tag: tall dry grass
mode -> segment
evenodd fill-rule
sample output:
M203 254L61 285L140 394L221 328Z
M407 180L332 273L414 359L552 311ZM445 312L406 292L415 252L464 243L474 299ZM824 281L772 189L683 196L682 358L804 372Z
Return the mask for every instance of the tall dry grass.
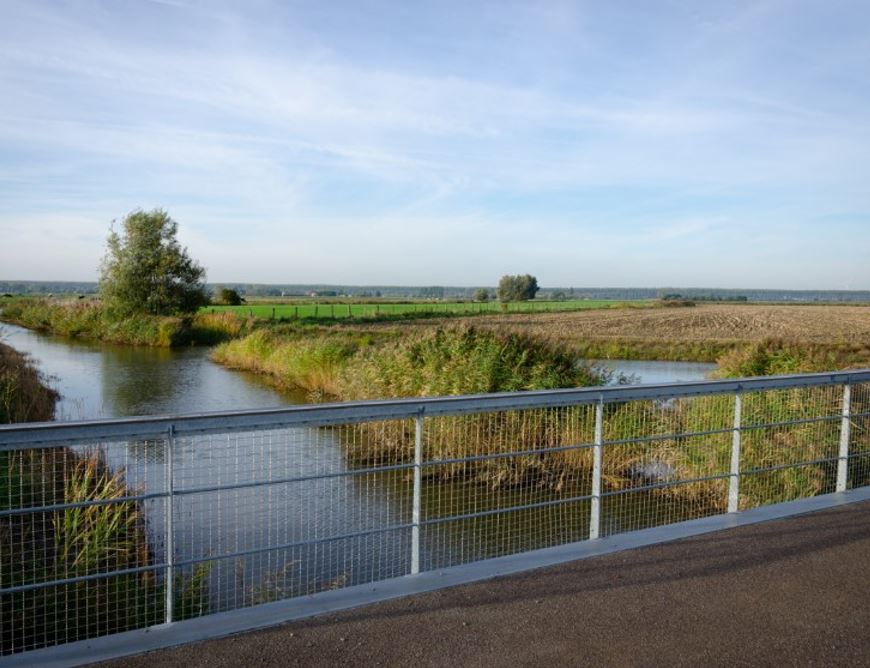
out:
M479 393L593 385L606 381L597 370L577 365L575 354L552 341L515 332L458 326L410 330L403 336L359 343L360 330L335 338L321 332L311 339L298 330L291 338L266 330L219 347L214 357L223 363L272 375L285 385L305 387L317 398L328 397L344 400ZM667 482L726 476L729 470L734 397L701 397L668 402L638 401L606 406L605 440L616 443L605 447L603 474L606 488L615 491L662 485L651 494L717 511L726 508L727 479L668 486ZM594 417L588 408L564 408L433 419L425 437L427 461L475 459L426 467L424 475L434 478L468 480L495 488L539 487L557 490L580 481L588 487L593 455L588 445L593 441ZM773 433L751 429L744 434L743 465L746 470L781 467L778 471L746 477L742 502L745 506L815 495L829 489L833 477L830 465L790 466L796 462L829 458L832 439L811 425L793 425ZM808 348L763 341L727 354L734 364L723 366L744 375L809 371L843 362L827 348L807 353ZM363 425L344 444L348 457L359 466L411 462L414 436L410 420ZM747 400L747 410L756 410L757 422L798 420L832 411L813 392L762 393ZM497 454L542 449L550 452L504 457ZM681 434L722 430L720 434L689 437Z
M47 385L27 356L0 342L0 424L23 422L44 421L52 419L58 394Z
M71 337L126 344L159 347L168 347L197 344L211 345L239 336L253 327L253 320L230 313L199 313L189 316L159 316L144 314L134 314L119 318L111 317L98 299L60 299L21 297L3 300L1 318L6 321L39 331Z

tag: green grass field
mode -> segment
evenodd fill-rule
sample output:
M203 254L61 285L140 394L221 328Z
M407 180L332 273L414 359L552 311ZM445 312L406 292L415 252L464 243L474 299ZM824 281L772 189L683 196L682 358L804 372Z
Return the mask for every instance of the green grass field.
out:
M264 319L330 319L394 317L429 317L441 315L471 315L491 313L521 313L571 311L608 308L618 305L638 306L650 303L641 301L631 302L607 300L572 300L568 301L535 301L504 304L497 302L476 303L472 302L369 302L301 301L295 304L254 302L239 306L214 305L202 308L201 312L227 312Z

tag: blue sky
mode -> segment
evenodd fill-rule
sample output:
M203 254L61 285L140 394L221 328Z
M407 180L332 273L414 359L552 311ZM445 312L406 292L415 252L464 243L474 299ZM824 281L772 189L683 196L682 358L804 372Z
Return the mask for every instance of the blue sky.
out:
M503 273L534 273L544 286L687 286L870 289L870 7L864 2L364 2L200 2L192 0L132 0L57 2L0 0L0 279L94 280L110 222L137 208L165 207L180 224L180 236L214 281L493 285Z

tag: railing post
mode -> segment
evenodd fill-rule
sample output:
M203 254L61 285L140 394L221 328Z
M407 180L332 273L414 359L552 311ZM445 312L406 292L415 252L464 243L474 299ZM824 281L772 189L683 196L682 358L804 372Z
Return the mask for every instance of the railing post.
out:
M421 510L422 472L423 450L422 446L423 432L423 423L424 419L422 413L415 418L415 435L413 481L412 533L411 558L411 574L417 574L420 570L420 532Z
M738 390L735 396L730 471L728 498L728 513L736 513L739 509L740 464L741 450L742 397Z
M837 472L836 491L841 492L846 491L847 484L848 468L849 445L851 430L850 411L851 413L851 385L845 383L844 388L842 404L842 412Z
M166 562L165 581L165 624L171 624L174 620L174 532L173 528L174 500L174 473L173 466L175 435L174 425L170 425L168 430L167 445L165 452L166 500L165 507L166 518L165 529Z
M595 425L593 455L593 468L592 481L590 525L589 538L593 540L599 538L600 534L602 459L603 429L603 398L596 403L595 416Z

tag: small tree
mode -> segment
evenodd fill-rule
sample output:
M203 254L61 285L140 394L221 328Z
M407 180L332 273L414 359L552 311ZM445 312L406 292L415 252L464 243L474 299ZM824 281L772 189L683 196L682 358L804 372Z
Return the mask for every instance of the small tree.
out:
M474 293L474 301L481 302L485 302L489 301L490 297L490 293L488 289L484 288L477 288Z
M537 279L533 276L528 274L524 275L505 275L500 280L498 288L498 299L503 302L518 301L523 301L534 299L538 289Z
M178 225L164 210L155 209L148 212L140 210L133 211L124 218L120 235L112 228L107 240L107 250L101 265L100 293L107 311L112 317L122 317L136 313L163 315L190 313L209 302L205 286L205 269L187 255L187 250L179 244L176 238Z
M235 306L241 305L244 301L240 294L235 289L223 288L219 291L220 301L225 304Z

